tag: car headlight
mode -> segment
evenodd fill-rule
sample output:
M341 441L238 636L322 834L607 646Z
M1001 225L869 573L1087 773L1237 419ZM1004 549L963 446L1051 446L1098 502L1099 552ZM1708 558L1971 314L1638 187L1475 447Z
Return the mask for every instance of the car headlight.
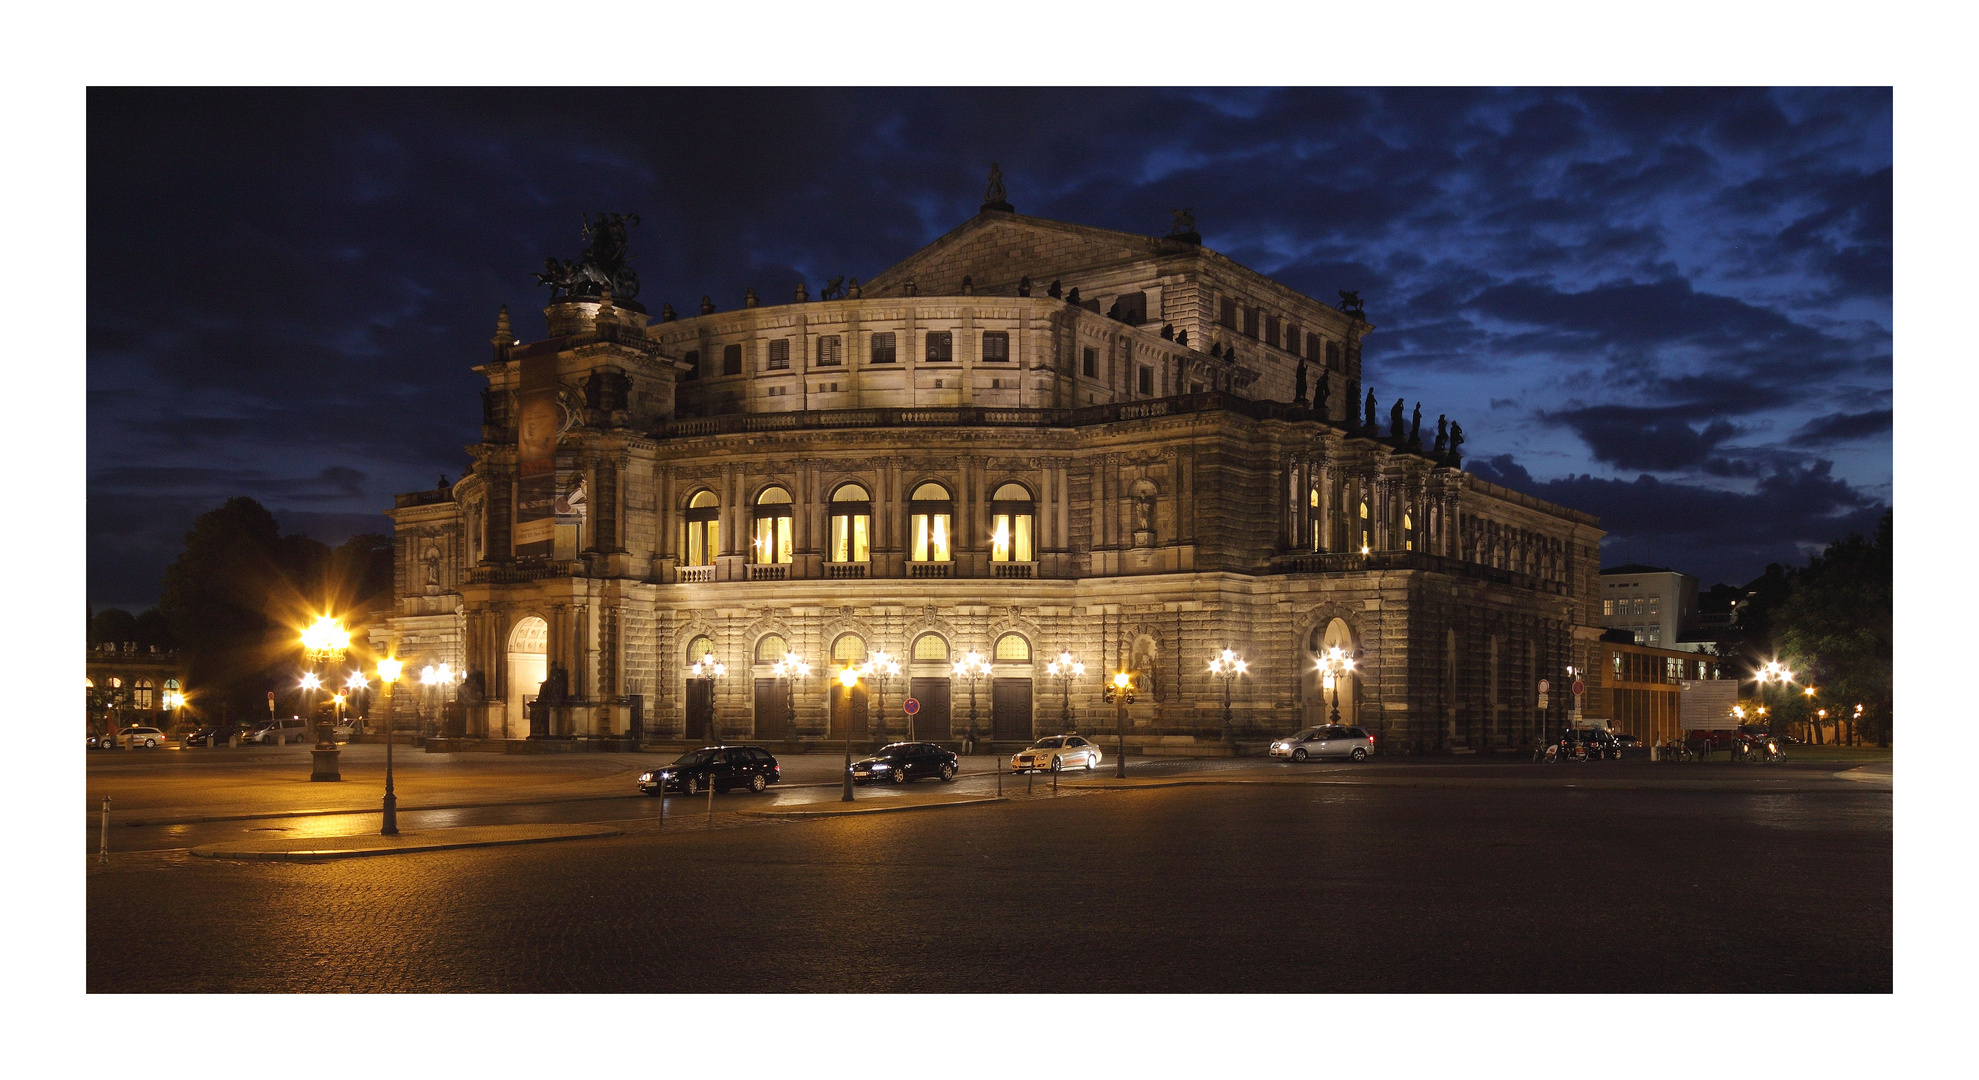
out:
M886 771L890 769L890 766L884 763L875 763L870 767L874 771Z
M650 772L640 774L639 780L642 782L651 782L653 779L653 774Z

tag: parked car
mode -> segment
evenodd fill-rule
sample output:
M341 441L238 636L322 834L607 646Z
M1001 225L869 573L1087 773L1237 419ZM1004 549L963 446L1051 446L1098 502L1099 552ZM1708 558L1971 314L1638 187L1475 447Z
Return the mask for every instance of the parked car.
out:
M308 723L298 718L293 717L263 724L249 733L244 741L252 743L282 745L312 737Z
M105 749L114 748L116 741L116 736L114 732L108 732L97 734L92 734L87 737L87 749Z
M1588 760L1621 759L1622 747L1615 735L1603 728L1583 728L1568 730L1563 736L1561 746L1562 751L1571 754L1576 746L1585 746Z
M1373 751L1373 737L1364 729L1358 726L1321 725L1307 728L1291 736L1272 742L1268 755L1274 758L1286 758L1298 763L1310 758L1339 757L1355 761L1364 761Z
M119 745L125 747L133 747L156 748L166 746L170 740L166 732L155 727L134 725L123 729L116 736Z
M203 726L195 730L186 737L185 742L186 747L204 747L210 736L216 745L229 745L233 737L241 733L236 725L215 723Z
M1096 768L1101 762L1103 756L1098 746L1079 736L1070 734L1042 738L1011 758L1010 767L1013 772L1048 771L1056 772L1062 769L1082 766L1089 771Z
M906 742L888 744L869 756L852 762L853 782L886 781L898 784L933 776L945 782L953 782L959 768L959 760L956 754L932 743Z
M769 784L780 783L780 765L766 749L754 746L728 746L724 747L706 747L685 753L664 768L642 773L638 779L639 788L649 796L659 796L669 790L685 793L707 791L712 783L714 792L723 793L740 786L761 794Z
M1613 736L1615 741L1622 749L1636 749L1642 745L1639 738L1631 734L1620 733Z

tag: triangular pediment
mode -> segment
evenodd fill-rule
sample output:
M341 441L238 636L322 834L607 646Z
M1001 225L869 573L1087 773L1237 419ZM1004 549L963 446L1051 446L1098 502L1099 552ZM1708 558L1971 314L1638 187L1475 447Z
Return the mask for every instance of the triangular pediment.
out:
M1040 296L1048 284L1044 275L1063 275L1094 268L1148 260L1167 260L1199 254L1203 249L1184 242L991 210L981 213L871 279L862 290L866 296L901 296L910 280L919 295L956 295L966 274L976 289L1003 292L1023 276L1031 276Z

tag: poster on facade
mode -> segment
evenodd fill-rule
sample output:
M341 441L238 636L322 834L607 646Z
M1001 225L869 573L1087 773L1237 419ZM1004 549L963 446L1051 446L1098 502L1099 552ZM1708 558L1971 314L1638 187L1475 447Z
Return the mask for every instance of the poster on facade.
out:
M517 421L518 483L514 540L516 557L553 558L555 531L554 501L558 495L554 453L561 426L557 398L557 354L522 357Z
M1715 680L1680 681L1679 705L1682 727L1686 731L1711 730L1732 730L1739 723L1732 710L1738 703L1738 680Z

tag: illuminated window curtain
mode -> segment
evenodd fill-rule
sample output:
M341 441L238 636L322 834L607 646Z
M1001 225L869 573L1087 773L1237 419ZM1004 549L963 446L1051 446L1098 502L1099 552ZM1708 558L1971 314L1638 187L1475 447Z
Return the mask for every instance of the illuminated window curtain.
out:
M1405 511L1402 524L1404 536L1404 550L1413 550L1413 521L1411 512Z
M952 562L953 505L948 491L939 484L927 483L916 488L910 498L911 560L919 562Z
M1029 491L1019 484L1010 483L999 486L991 496L991 559L995 562L1029 562L1034 560L1034 505Z
M1367 503L1364 499L1359 506L1359 516L1361 520L1361 546L1366 547L1370 546L1370 535L1369 508Z
M712 566L719 551L719 501L713 492L704 490L692 496L686 515L684 552L686 566Z
M755 562L759 564L786 564L793 561L792 542L792 507L789 493L782 488L769 488L756 498L752 551Z
M864 562L869 560L871 509L870 496L864 488L854 484L846 484L835 490L831 497L828 560L835 562Z

